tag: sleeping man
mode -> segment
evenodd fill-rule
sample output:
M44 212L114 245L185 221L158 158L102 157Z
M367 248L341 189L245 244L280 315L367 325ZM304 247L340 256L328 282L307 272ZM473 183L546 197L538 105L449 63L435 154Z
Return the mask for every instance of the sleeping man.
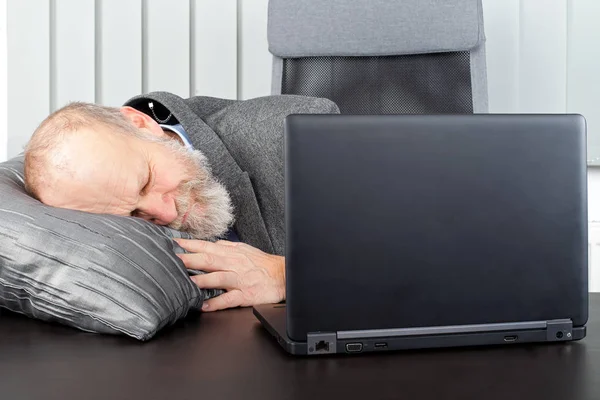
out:
M223 294L203 303L203 311L213 311L233 307L279 302L285 299L284 220L283 122L286 115L297 113L339 113L337 106L328 100L298 96L270 96L244 101L225 100L207 97L182 98L166 92L156 92L129 100L123 107L114 108L85 103L71 103L47 117L35 131L25 149L25 185L30 194L47 205L96 213L138 217L154 223L189 233L194 240L176 239L179 245L191 253L178 255L187 268L201 270L208 273L191 277L198 287L226 289Z

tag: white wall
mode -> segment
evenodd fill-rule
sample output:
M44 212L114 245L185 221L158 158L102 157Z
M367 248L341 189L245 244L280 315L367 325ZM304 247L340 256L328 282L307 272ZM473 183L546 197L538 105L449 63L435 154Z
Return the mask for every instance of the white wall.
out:
M8 92L7 83L8 76L7 73L7 60L6 56L7 52L7 6L5 0L0 0L0 161L7 159L7 136L8 132L7 111Z
M586 117L588 124L588 158L591 164L600 165L600 109L596 95L600 92L600 82L597 72L600 68L600 53L595 50L597 40L600 36L600 24L596 23L600 15L600 0L483 0L487 46L488 77L490 112L499 113L581 113Z
M120 105L131 96L153 90L167 90L183 96L198 95L245 99L270 94L271 58L267 48L267 0L0 0L0 161L19 153L38 123L51 111L71 100L93 101L109 105ZM600 92L600 52L595 50L600 33L600 0L483 0L486 33L490 113L541 112L575 112L584 114L588 121L590 157L593 163L600 161L600 107L597 97ZM589 168L589 193L591 290L600 292L600 169ZM3 33L8 22L8 41Z
M240 60L240 67L239 74L240 78L239 95L239 99L246 99L271 94L271 74L272 58L268 51L267 34L267 12L268 0L239 0L240 22L239 50Z
M197 94L229 98L238 98L238 0L0 0L8 2L8 49L0 54L0 58L8 60L8 141L0 139L0 148L10 157L19 153L38 124L52 111L72 101L85 101L118 106L131 97L148 91L165 90L186 97ZM258 0L251 0L257 5L261 8Z
M50 47L55 35L50 35L49 23L50 5L55 1L41 0L7 0L8 9L8 52L7 56L8 80L8 143L4 143L9 159L22 151L22 147L38 124L50 113L51 87L57 85L56 80L52 81L50 79L55 69L50 59Z

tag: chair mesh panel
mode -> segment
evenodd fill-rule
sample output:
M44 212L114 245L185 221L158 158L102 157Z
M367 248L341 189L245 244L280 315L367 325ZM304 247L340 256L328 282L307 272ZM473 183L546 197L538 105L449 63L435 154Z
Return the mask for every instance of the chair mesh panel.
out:
M473 108L470 67L470 53L467 51L417 55L362 57L314 57L283 59L282 94L294 94L327 98L335 102L343 114L448 114L473 113Z

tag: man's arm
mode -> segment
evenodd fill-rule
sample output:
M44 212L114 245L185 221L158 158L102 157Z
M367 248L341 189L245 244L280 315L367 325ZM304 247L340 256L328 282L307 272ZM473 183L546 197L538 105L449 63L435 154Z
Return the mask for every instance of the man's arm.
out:
M225 289L225 293L204 302L202 310L206 312L241 306L251 306L260 304L277 303L285 300L285 261L284 257L268 254L247 244L235 242L221 241L214 243L198 240L174 239L177 243L192 254L178 254L188 269L201 270L207 273L191 277L195 284L202 289Z

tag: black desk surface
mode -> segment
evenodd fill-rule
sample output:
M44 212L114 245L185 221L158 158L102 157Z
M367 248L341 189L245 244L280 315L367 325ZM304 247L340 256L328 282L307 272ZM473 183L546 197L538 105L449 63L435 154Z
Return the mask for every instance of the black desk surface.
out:
M559 399L563 400L600 399L600 294L591 295L587 338L580 342L568 344L514 345L501 347L416 351L371 355L345 356L338 355L326 358L294 358L285 354L256 321L250 309L240 309L202 315L194 314L147 343L142 343L126 338L83 333L73 329L32 320L0 310L0 400L59 399L64 400L111 399L212 399L368 399Z

